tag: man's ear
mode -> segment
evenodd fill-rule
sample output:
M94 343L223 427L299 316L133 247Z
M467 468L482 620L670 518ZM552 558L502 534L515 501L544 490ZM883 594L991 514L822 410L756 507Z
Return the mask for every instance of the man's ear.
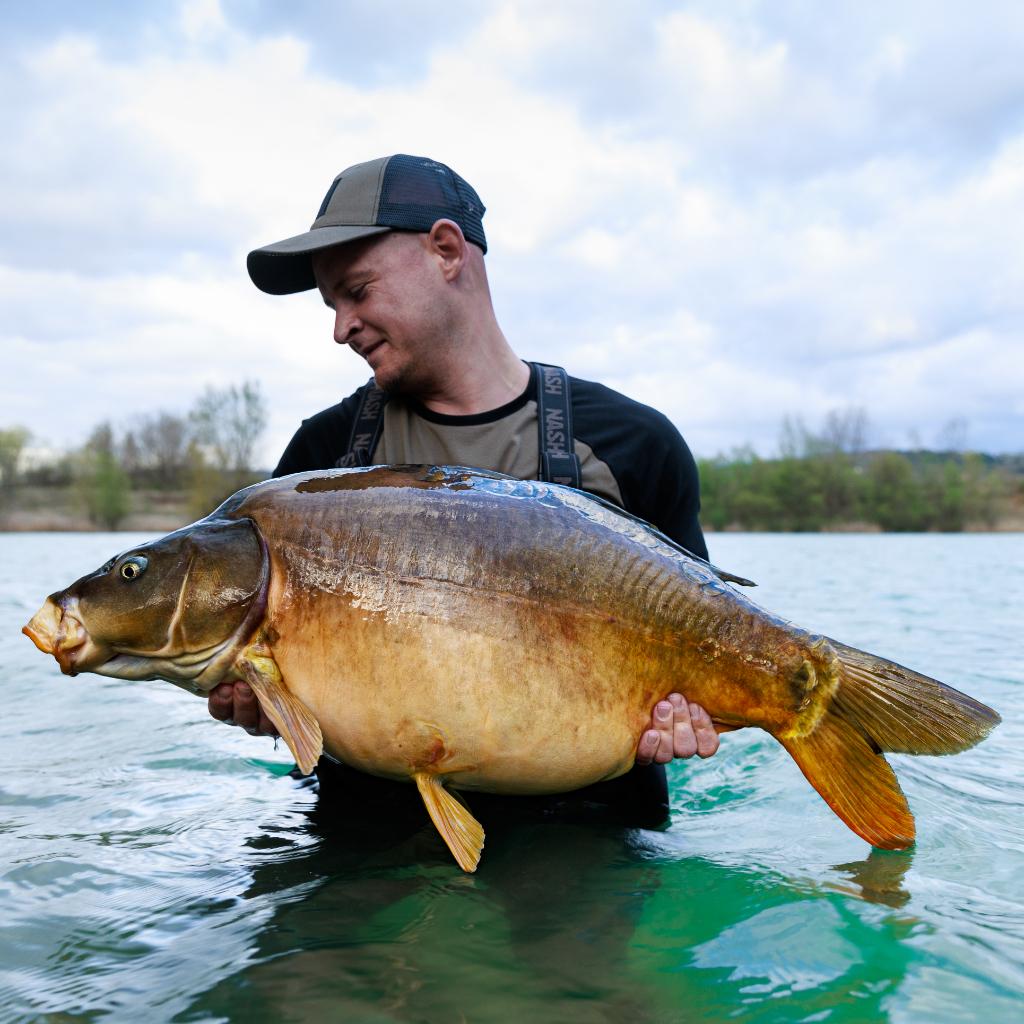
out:
M430 252L438 258L446 281L454 281L460 274L467 258L467 242L460 227L453 220L441 219L434 223L427 237L427 241Z

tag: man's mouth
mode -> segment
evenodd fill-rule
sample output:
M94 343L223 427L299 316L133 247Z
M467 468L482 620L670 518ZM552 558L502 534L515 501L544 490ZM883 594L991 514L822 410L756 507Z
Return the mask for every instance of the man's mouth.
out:
M384 344L384 339L374 342L365 347L360 349L358 353L365 360L369 361L371 355Z

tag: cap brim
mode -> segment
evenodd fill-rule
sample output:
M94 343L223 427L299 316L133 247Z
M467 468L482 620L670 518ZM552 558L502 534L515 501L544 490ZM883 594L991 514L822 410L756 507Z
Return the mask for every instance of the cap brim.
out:
M261 290L270 294L288 294L308 290L317 286L312 267L311 255L321 250L390 231L390 227L375 225L341 225L316 228L301 234L252 251L247 258L247 270L254 284Z

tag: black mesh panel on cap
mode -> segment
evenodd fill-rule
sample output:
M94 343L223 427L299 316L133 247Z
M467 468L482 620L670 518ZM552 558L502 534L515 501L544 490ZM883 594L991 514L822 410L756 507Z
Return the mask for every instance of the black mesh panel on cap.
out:
M438 219L449 219L458 223L466 238L486 252L487 248L482 222L485 208L473 188L446 165L428 159L400 154L390 157L383 178L376 222L399 230L428 231Z

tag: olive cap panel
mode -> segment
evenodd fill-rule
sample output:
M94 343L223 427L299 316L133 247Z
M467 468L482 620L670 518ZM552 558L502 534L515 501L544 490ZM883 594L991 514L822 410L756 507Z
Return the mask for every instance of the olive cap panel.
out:
M475 190L448 166L428 158L397 154L354 165L342 171L332 182L308 231L251 251L247 259L248 274L259 289L270 294L288 294L316 287L312 266L312 253L392 230L428 232L437 220L449 219L458 224L466 238L486 252L486 240L482 224L485 209Z

